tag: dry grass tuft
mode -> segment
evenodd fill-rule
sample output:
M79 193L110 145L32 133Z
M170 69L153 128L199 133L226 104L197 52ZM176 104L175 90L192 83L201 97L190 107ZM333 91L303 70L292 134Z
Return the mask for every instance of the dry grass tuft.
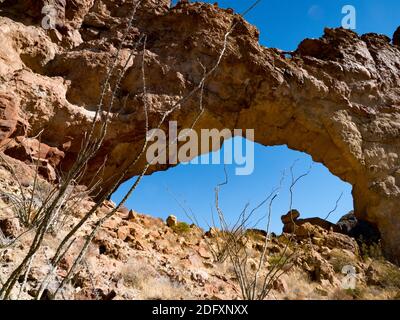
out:
M143 260L130 260L121 271L121 275L124 280L125 285L138 290L138 298L146 300L178 300L183 299L182 293L183 291L180 285L172 282L169 278L162 276L147 262Z

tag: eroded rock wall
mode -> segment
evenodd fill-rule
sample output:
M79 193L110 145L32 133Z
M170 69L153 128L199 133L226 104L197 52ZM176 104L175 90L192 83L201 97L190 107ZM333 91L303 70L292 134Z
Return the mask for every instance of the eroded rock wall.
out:
M56 3L62 8L56 30L44 30L40 25L42 17L40 1L7 1L0 5L0 103L3 110L20 110L18 119L13 112L2 113L2 122L9 113L13 118L2 132L2 139L14 139L22 134L32 138L43 130L42 142L66 155L58 166L67 171L80 148L84 133L94 115L107 71L120 43L124 40L115 70L122 70L132 51L134 59L129 62L114 103L113 112L104 144L88 168L85 181L91 181L106 158L103 188L109 187L113 176L123 170L127 163L135 157L141 148L144 136L144 103L148 106L151 127L156 127L163 114L200 83L205 70L213 68L224 46L224 37L234 23L234 28L227 40L226 51L216 71L205 83L203 104L205 111L194 129L209 128L254 128L256 141L265 145L287 144L291 148L309 153L315 161L322 162L334 174L352 184L356 215L377 225L382 235L387 255L395 261L400 258L400 53L396 33L392 42L388 37L375 34L358 35L344 29L326 29L322 39L305 39L290 58L279 50L261 46L258 41L258 30L230 11L206 4L180 4L172 8L169 1L144 0L139 4L131 30L124 36L135 0L76 0ZM199 111L199 96L197 92L169 116L168 120L177 120L180 128L190 127ZM144 160L130 169L127 177L136 176L144 165ZM146 76L146 92L144 96L141 68L143 56ZM24 133L16 129L18 122L30 124ZM146 36L146 46L135 47L135 43ZM166 168L162 166L153 166L149 172ZM104 102L109 103L111 94L109 89ZM112 84L118 78L116 73L112 78Z

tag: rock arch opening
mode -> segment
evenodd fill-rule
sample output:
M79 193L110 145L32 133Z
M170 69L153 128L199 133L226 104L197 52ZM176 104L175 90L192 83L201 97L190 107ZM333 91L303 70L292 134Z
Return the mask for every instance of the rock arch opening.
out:
M230 223L234 223L241 211L245 205L256 206L264 200L273 189L280 187L279 196L275 202L271 221L270 232L281 234L283 225L280 217L290 211L290 206L301 213L301 218L312 218L316 217L336 224L342 216L353 211L352 186L333 175L323 164L314 162L310 156L305 153L292 150L283 145L271 147L266 147L256 143L254 147L254 171L249 175L240 176L235 174L236 164L224 164L225 144L220 150L213 152L219 154L222 163L216 164L204 164L201 158L207 158L210 163L214 154L209 153L195 158L191 163L181 164L166 171L157 172L144 178L132 197L128 201L126 205L131 209L166 219L171 214L176 215L180 221L192 223L192 217L188 217L186 213L194 214L201 227L207 229L211 224L214 207L214 187L225 179L225 170L228 176L228 183L221 191L221 206L224 210ZM252 227L266 229L265 206L251 219L258 223ZM133 179L124 183L112 196L112 200L118 202L133 182ZM294 178L304 174L304 178L293 189L292 195L289 189L292 182L292 173ZM237 136L235 139L245 140ZM246 143L242 142L243 149Z

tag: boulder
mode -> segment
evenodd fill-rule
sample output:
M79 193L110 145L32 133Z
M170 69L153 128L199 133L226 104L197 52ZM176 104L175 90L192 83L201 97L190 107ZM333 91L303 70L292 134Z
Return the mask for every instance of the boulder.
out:
M168 227L173 227L177 225L178 223L177 217L173 215L171 215L166 219L166 223Z
M280 278L275 279L272 281L272 285L273 289L279 292L280 293L287 293L289 290L288 284L284 278L280 277Z
M299 211L294 209L294 210L289 211L287 214L282 216L281 219L281 220L284 225L295 222L300 216L300 215Z
M197 250L198 252L198 253L202 258L207 259L211 259L213 257L212 254L208 248L202 246Z
M355 228L358 222L358 220L355 215L354 212L355 211L350 211L349 213L341 217L339 221L338 220L337 225L342 233L348 234L352 231L351 230Z
M332 249L339 248L347 250L357 255L359 254L359 247L356 240L353 238L349 236L343 234L337 233L331 232L333 233L329 233L324 236L324 246L329 247L327 248Z
M7 142L9 138L16 134L25 134L27 129L28 123L20 117L21 110L20 112L19 104L15 96L7 93L0 93L0 146Z
M122 240L123 241L125 241L128 237L130 234L130 228L127 226L122 226L118 228L117 233L118 238Z
M296 225L293 227L293 231L289 233L291 233L293 232L295 236L299 239L313 238L314 236L321 237L321 234L317 227L308 222L300 225Z
M323 280L328 280L333 285L335 278L335 272L331 264L328 263L319 253L312 250L312 251L305 256L303 260L308 267L309 268L308 272L310 273L311 280L319 283L323 283Z

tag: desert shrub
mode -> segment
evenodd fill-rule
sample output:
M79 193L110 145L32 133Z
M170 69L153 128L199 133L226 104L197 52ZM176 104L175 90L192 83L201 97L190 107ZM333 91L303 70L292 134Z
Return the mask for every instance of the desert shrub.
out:
M375 261L370 265L369 269L371 269L369 272L371 277L373 278L373 283L377 285L382 288L389 289L396 289L396 290L400 289L400 268L386 261Z
M182 299L182 291L181 286L177 284L172 282L169 278L165 277L158 277L148 280L142 288L140 296L141 299L150 300L178 300Z
M298 248L297 246L300 245L304 249L309 250L308 245L307 243L304 247L304 245L297 243L296 242L291 235L282 234L277 238L279 242L280 243L285 247L290 248L288 249L294 250Z
M356 264L355 257L353 256L349 253L343 250L337 249L333 249L330 254L330 258L329 261L333 268L336 273L341 273L344 266L348 265L352 265Z
M169 278L162 276L144 260L130 260L120 272L126 286L136 289L139 293L139 298L147 300L170 300L181 299L181 289L178 284L172 282Z
M400 269L396 266L390 264L386 264L383 271L382 276L382 283L387 286L390 287L392 286L400 289Z
M365 291L364 289L360 287L357 287L353 289L350 288L345 290L347 294L351 297L356 300L360 300L364 299L365 295Z
M273 267L279 266L281 264L287 259L289 258L287 257L282 257L282 255L280 254L274 254L269 256L268 256L267 260L270 266Z
M346 289L338 288L332 292L332 293L329 298L332 300L363 300L365 297L366 293L365 288L359 287L354 288L356 289Z
M285 300L298 300L317 299L321 297L321 293L317 293L315 289L315 285L310 281L308 275L304 272L299 270L294 269L290 275L285 278L288 290L285 294L284 297Z
M121 271L121 275L123 279L126 286L129 286L140 290L146 287L147 283L153 278L157 275L154 269L150 265L150 264L145 261L141 260L130 260L123 268Z
M375 243L369 244L363 241L359 242L360 251L361 255L364 260L370 258L374 260L383 260L384 258L382 250L381 243Z
M223 239L215 238L216 239L206 240L207 245L213 257L213 260L218 263L224 263L228 256L227 245L227 244Z
M178 222L176 225L172 226L173 231L178 234L185 234L189 232L190 232L191 228L189 224L185 222Z

